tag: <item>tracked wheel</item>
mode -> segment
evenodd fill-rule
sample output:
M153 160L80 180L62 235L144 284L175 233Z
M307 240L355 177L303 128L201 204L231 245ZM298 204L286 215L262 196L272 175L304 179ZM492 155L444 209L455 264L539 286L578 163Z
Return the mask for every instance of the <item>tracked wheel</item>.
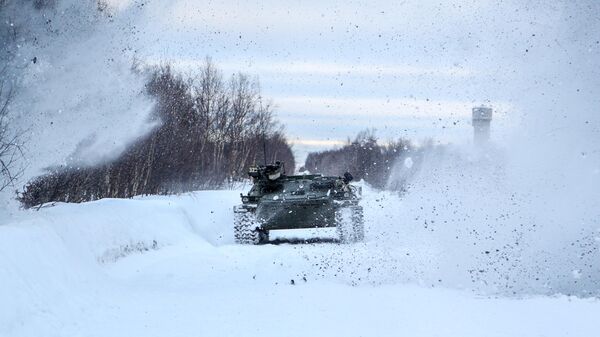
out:
M346 243L359 242L364 240L364 225L363 210L361 206L355 205L348 206L344 206L337 209L335 214L336 228L339 238L342 243Z
M268 241L268 231L262 230L259 222L257 219L253 210L240 205L238 206L234 206L234 238L236 243L241 244L252 244L254 245L264 243Z
M364 221L363 210L362 206L353 206L352 210L353 224L354 239L356 242L360 242L364 240Z

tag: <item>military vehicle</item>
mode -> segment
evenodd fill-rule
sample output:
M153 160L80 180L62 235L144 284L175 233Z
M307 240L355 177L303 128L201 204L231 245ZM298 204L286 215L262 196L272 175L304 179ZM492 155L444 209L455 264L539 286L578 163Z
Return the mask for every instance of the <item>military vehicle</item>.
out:
M285 175L285 168L283 163L277 162L269 165L262 165L250 167L248 174L253 179L253 185L247 195L241 194L242 204L234 207L234 235L236 243L247 244L258 244L268 242L270 230L331 227L336 227L340 242L346 243L364 240L363 211L359 203L361 195L361 189L351 185L352 177L351 173L345 173L342 177L324 176L320 174Z

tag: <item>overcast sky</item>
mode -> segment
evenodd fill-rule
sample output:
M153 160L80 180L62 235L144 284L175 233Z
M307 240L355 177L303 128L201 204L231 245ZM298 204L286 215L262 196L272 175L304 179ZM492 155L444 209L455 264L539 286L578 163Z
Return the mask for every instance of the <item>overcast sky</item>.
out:
M559 47L553 37L565 22L565 7L559 3L516 1L464 1L448 3L435 1L350 2L346 1L270 1L202 2L181 0L163 6L156 20L162 41L146 48L141 52L151 58L172 60L190 68L209 54L227 72L243 71L260 76L265 96L272 98L292 140L307 144L326 144L344 139L367 127L375 127L382 138L405 136L417 139L431 137L444 141L463 141L470 138L471 133L468 117L472 106L484 103L496 107L499 121L518 110L513 103L514 87L521 87L519 69L538 56L543 58L542 47L555 53Z
M191 69L208 55L227 73L242 71L259 76L265 96L272 98L290 139L300 145L320 147L337 143L365 128L376 128L380 137L386 139L403 136L419 140L430 136L442 141L463 141L471 137L469 117L471 107L482 103L496 107L499 121L513 111L508 94L498 89L511 83L515 76L510 73L512 64L527 54L545 20L556 20L561 8L521 8L509 4L481 1L441 4L429 1L398 2L296 1L270 1L202 2L181 0L162 5L159 11L147 11L145 21L154 22L156 31L144 35L156 37L156 43L147 45L139 52L150 60L169 60ZM541 19L529 12L542 12Z
M493 137L502 138L512 126L517 125L525 108L515 99L534 87L546 85L561 74L544 74L544 69L564 69L574 57L591 47L595 49L587 57L598 56L597 33L589 29L598 26L597 14L600 8L596 1L534 1L530 0L418 1L208 1L183 0L165 1L109 0L123 16L131 18L137 56L149 62L169 61L191 70L209 55L226 74L241 71L258 76L265 96L273 100L290 139L302 148L320 148L338 143L366 128L375 128L382 139L402 136L417 140L430 137L443 142L464 142L471 138L470 111L473 106L485 104L495 108Z

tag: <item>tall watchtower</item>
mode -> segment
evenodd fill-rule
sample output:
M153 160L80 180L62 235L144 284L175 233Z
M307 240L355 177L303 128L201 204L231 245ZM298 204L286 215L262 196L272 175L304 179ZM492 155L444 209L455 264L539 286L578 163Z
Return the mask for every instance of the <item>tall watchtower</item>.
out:
M482 107L474 107L472 110L472 123L474 130L474 142L476 145L483 144L487 143L490 138L490 125L492 118L492 110L491 108L480 106Z

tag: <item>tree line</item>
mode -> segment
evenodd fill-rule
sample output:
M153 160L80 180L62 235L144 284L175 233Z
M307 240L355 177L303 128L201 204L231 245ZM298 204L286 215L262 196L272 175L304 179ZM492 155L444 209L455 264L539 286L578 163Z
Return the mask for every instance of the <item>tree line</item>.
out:
M144 70L150 74L146 87L147 93L156 98L157 104L151 117L159 125L130 146L115 160L94 166L89 166L75 163L62 166L49 168L47 173L30 181L18 198L25 208L53 201L80 202L104 198L124 198L147 194L169 194L201 189L220 188L245 178L249 165L278 160L286 162L286 168L294 169L295 164L292 151L284 136L282 128L274 117L272 104L261 96L258 79L240 73L232 75L226 79L209 59L193 76L184 77L174 71L170 65L163 65ZM267 149L265 159L263 149Z
M375 187L383 189L387 187L388 180L393 169L397 159L414 150L414 148L408 140L400 139L382 144L378 143L374 130L364 130L359 133L353 141L348 140L347 144L337 149L309 153L306 159L303 169L311 172L320 173L328 175L339 175L344 172L349 172L354 176L355 180L363 180Z

